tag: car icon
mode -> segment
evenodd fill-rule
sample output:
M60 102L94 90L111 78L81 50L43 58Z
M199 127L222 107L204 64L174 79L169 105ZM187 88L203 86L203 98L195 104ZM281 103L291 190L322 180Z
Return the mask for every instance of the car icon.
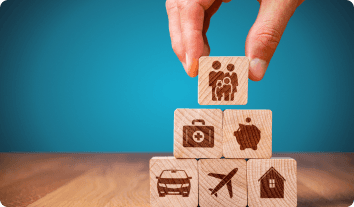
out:
M188 177L187 173L183 170L163 170L159 177L158 175L155 179L158 179L157 186L159 197L164 197L167 195L182 195L182 197L189 197L189 196L191 185L190 179L192 179L192 177Z

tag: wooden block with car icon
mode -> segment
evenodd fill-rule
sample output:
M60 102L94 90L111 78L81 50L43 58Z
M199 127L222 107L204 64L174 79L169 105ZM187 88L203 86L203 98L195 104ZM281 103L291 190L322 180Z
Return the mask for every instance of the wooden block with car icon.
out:
M153 157L150 161L150 202L152 207L163 206L163 207L172 206L198 206L198 178L197 159L177 159L173 157Z

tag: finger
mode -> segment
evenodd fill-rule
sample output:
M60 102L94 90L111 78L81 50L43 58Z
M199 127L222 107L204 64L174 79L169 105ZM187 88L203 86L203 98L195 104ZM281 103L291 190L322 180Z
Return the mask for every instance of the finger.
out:
M250 59L250 64L249 77L251 80L258 81L262 79L266 71L270 61L278 45L289 20L295 11L299 3L297 0L263 0L259 2L261 3L257 18L254 24L250 30L246 40L245 52L247 57Z
M202 56L208 56L210 53L210 48L206 34L210 25L210 22L212 17L217 11L220 7L222 3L222 0L215 0L209 8L204 12L204 16L203 29L202 33L204 45L203 46L203 51ZM195 77L198 73L199 63L199 61L195 61L196 64L192 64L189 69L191 72L195 74ZM200 56L199 56L195 59L199 60Z
M213 4L215 0L196 0L192 1L179 1L178 6L180 13L180 21L181 25L182 39L186 54L187 72L188 76L195 77L198 73L198 59L203 55L208 55L209 51L208 46L205 45L203 34L204 20L205 11L209 9Z
M203 32L202 30L203 41L204 43L202 56L208 56L210 53L210 48L206 34L210 25L211 18L217 11L221 5L222 3L222 1L217 0L205 11L204 15ZM195 71L194 73L198 74L199 62L198 60L197 63L197 64L191 66L190 71ZM199 60L199 57L198 58Z
M186 67L185 51L183 46L181 30L180 25L180 17L178 8L176 0L167 0L166 3L166 8L168 16L169 24L169 29L171 41L172 48L175 53L182 64L185 69Z

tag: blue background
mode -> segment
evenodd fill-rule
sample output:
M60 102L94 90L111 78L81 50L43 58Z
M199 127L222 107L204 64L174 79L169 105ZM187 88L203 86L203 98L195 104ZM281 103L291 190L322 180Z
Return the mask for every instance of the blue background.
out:
M354 108L354 7L348 0L304 1L290 21L263 80L259 82L249 82L249 98L247 106L199 106L197 99L197 78L188 78L171 47L165 1L69 0L6 0L0 8L0 151L77 152L173 152L173 113L176 108L267 109L273 110L273 152L323 151L353 151ZM257 15L259 5L256 0L235 0L228 4L223 4L212 19L208 35L212 56L243 56L246 36Z

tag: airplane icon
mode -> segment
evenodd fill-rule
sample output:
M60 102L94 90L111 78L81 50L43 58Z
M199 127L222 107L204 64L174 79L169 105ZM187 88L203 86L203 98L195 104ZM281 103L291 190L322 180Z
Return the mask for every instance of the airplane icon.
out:
M217 198L217 193L223 186L227 185L227 188L229 192L230 198L234 197L233 196L232 189L232 185L231 180L233 176L237 173L238 169L239 168L236 168L231 171L231 172L226 175L222 174L210 173L207 175L210 176L220 179L222 179L219 183L214 189L210 188L209 190L211 191L211 195L215 195Z

